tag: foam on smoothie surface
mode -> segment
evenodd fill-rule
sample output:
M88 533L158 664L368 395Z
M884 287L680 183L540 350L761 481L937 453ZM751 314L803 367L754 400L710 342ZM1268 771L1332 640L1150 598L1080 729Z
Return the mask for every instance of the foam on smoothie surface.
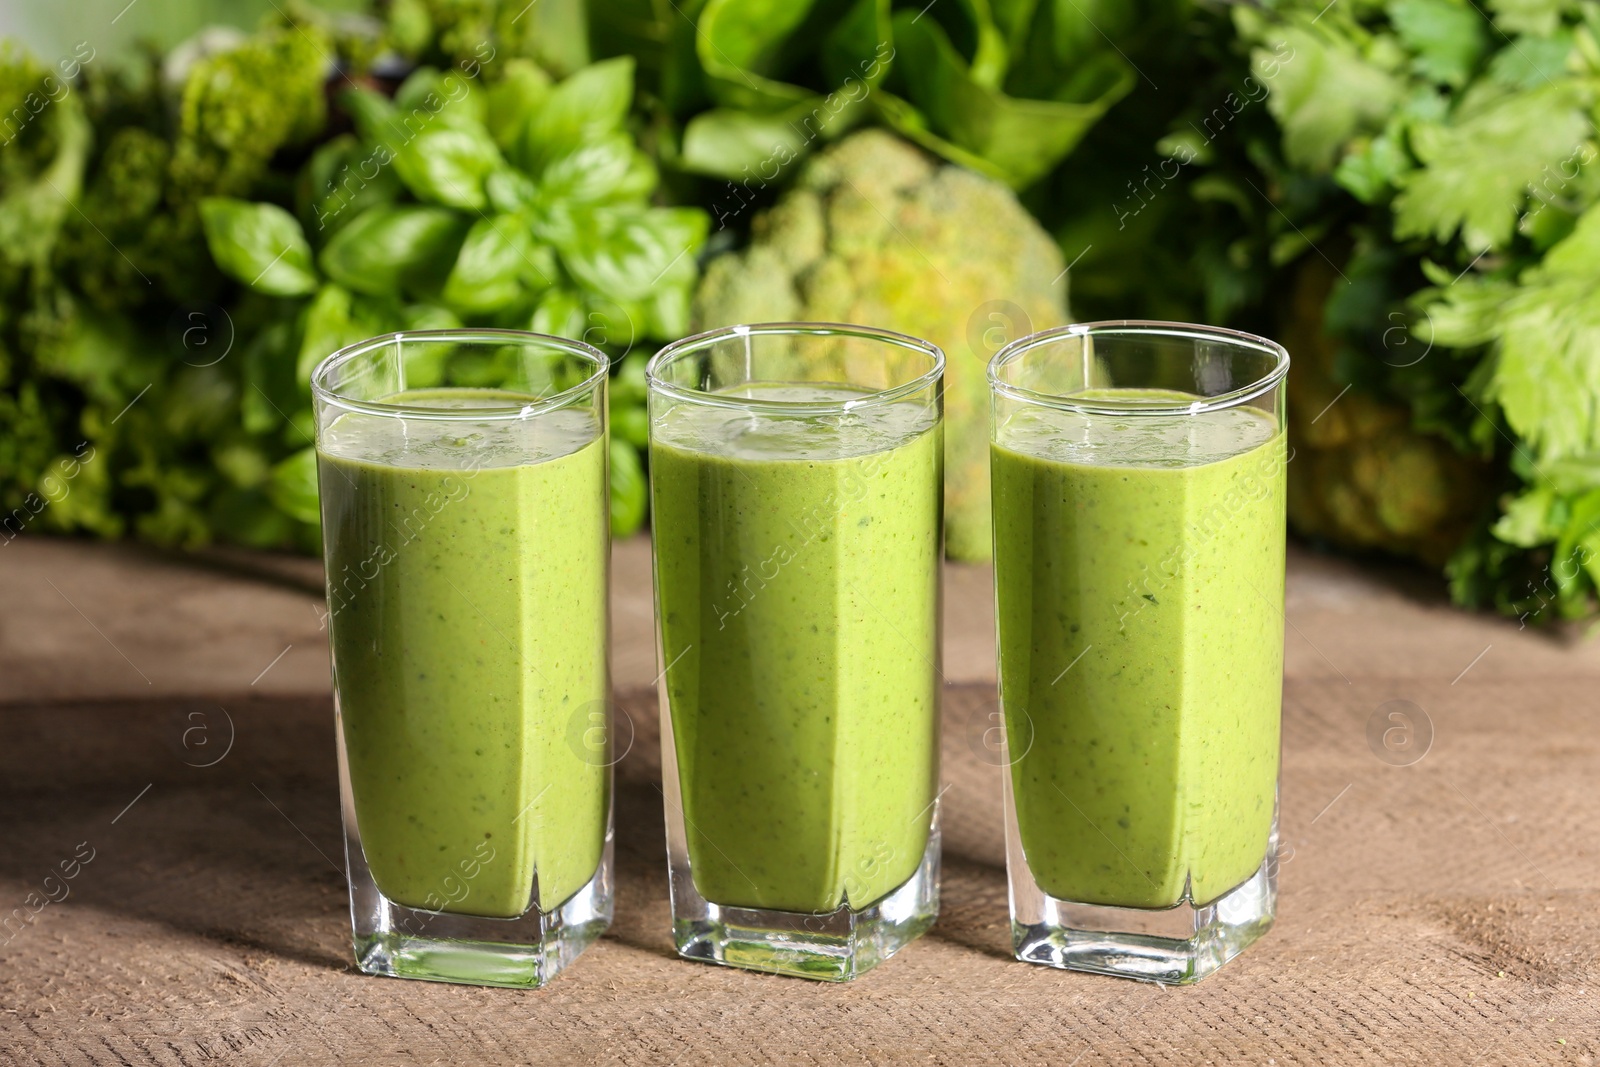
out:
M460 470L470 462L480 467L520 466L568 455L593 441L599 429L591 412L581 408L565 408L524 419L496 417L455 421L424 417L374 416L358 411L344 413L326 429L319 447L324 454L382 466ZM402 392L383 398L381 403L422 409L467 412L488 408L502 411L511 407L536 405L538 398L518 393L479 389L433 389Z

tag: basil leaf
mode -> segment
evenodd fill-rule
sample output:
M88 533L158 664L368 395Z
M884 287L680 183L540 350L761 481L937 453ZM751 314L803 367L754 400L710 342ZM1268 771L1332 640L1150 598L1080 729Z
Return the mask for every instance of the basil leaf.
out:
M299 521L315 525L320 521L316 455L314 447L307 447L291 455L273 467L268 485L268 495L274 505L282 512Z
M528 124L519 160L527 171L537 173L549 162L620 128L632 103L634 79L634 59L623 56L597 63L582 69L555 86Z
M295 324L292 319L277 319L257 333L244 350L243 377L240 398L241 423L244 429L251 434L264 434L277 427L288 418L286 412L301 403L301 388L296 378Z
M401 309L401 328L406 331L433 331L457 329L462 326L460 319L446 308L433 304L408 304Z
M350 116L361 139L372 144L386 144L393 140L396 110L392 101L387 97L371 89L357 88L341 93L338 98L341 105Z
M201 200L200 211L208 247L219 268L256 291L275 296L298 296L314 291L319 281L312 263L311 249L298 221L287 211L270 203L254 203L228 198L213 197Z
M691 284L675 284L658 288L648 306L648 315L644 324L644 330L649 336L662 340L673 340L684 336L689 333L691 314Z
M478 125L449 125L436 122L422 130L394 151L394 165L400 178L419 199L470 210L481 210L487 202L483 186L487 176L504 165L498 149L486 130Z
M620 361L609 385L609 395L613 410L619 405L642 405L646 403L648 392L646 369L649 356L643 352L632 352Z
M638 451L628 443L613 439L609 444L609 458L610 516L612 536L619 538L630 536L640 528L644 520L648 504L647 483Z
M545 168L537 183L539 201L549 204L594 203L609 200L644 199L654 190L658 177L652 162L635 148L632 138L627 133L615 133L600 137L553 161Z
M485 122L497 145L508 154L514 152L520 144L531 120L551 92L551 79L538 65L525 58L518 57L508 60L501 80L488 90Z
M648 320L648 308L637 302L620 303L605 297L586 293L583 331L577 337L589 344L627 351L631 350Z
M387 28L389 35L402 55L408 58L413 58L425 50L434 40L435 28L426 0L394 0L388 7Z
M520 171L507 167L491 173L485 181L485 190L490 206L498 213L511 213L520 211L534 200L538 193L538 187L533 181Z
M400 324L396 315L376 302L362 298L335 284L327 284L322 287L306 310L301 345L296 362L296 381L304 387L318 363L342 347L385 333L393 332Z
M443 73L433 67L421 67L412 73L395 93L394 103L398 121L419 128L438 122L454 126L482 126L486 119L486 96L472 81L456 70Z
M329 355L343 346L351 335L352 294L338 285L330 284L322 287L306 311L301 346L296 361L296 382L308 382L316 366Z
M394 201L401 191L401 186L391 167L383 165L383 150L370 147L350 134L342 134L316 150L302 177L297 199L300 204L300 216L314 242L321 244L368 208Z
M518 5L516 14L510 16L510 23L505 21L513 5L501 4L499 25L509 44L513 30L521 30L519 53L528 55L557 76L563 76L586 66L595 58L590 43L590 22L594 8L611 5L616 0L608 0L603 6L588 0L545 0L536 4ZM667 17L652 11L646 18L652 21ZM695 0L689 0L688 6L692 7Z
M641 404L621 405L613 398L610 405L610 432L615 442L624 443L636 449L643 449L647 447L649 418L647 409Z
M467 314L497 311L516 303L525 294L524 277L531 270L537 270L533 262L534 240L524 221L516 216L502 215L483 219L474 224L460 250L442 290L442 300L452 308Z
M639 300L650 296L657 286L681 284L693 279L696 273L696 256L706 237L710 221L702 210L686 208L652 208L631 210L602 210L573 220L572 228L559 247L563 264L582 286L620 301Z
M566 288L552 288L542 297L533 314L528 329L536 333L576 339L580 337L585 327L584 302L579 295Z
M431 388L445 383L447 366L456 345L444 342L408 343L405 347L405 389ZM463 324L449 309L430 304L407 305L401 309L401 328L406 331L427 331L457 329Z
M522 279L526 287L531 291L538 292L550 287L562 276L559 260L554 249L547 244L535 244L522 265Z
M453 261L467 223L457 213L444 208L418 205L382 205L363 212L335 235L321 254L320 264L330 279L354 291L376 296L397 297L403 290L422 291L437 283Z

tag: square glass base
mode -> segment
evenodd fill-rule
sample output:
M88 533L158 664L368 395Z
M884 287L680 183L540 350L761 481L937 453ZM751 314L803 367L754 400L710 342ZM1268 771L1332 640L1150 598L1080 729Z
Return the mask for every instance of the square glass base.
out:
M686 858L672 865L672 898L675 942L680 955L689 959L826 981L848 981L863 974L924 933L937 918L940 851L939 829L935 818L921 863L906 883L873 904L858 910L846 905L831 913L801 913L722 906L705 900L695 889Z
M609 831L601 859L593 879L558 907L545 913L535 905L516 918L489 918L410 908L385 898L372 879L357 838L346 838L354 948L358 968L366 974L491 986L538 988L551 980L608 928L613 914L612 843Z
M1037 887L1024 864L1010 863L1013 946L1019 960L1065 969L1132 978L1164 984L1194 984L1214 972L1267 932L1275 919L1277 883L1277 837L1275 824L1267 856L1253 876L1216 900L1200 908L1186 902L1164 909L1140 909L1084 904L1052 898Z

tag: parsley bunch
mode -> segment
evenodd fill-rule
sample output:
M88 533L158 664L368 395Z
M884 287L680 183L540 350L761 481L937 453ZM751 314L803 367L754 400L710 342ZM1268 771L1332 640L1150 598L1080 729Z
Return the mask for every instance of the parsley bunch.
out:
M1450 452L1392 487L1397 499L1431 501L1455 598L1537 621L1590 615L1600 577L1600 215L1600 4L1562 0L1401 0L1324 4L1286 0L1259 12L1237 8L1233 20L1256 66L1291 51L1267 103L1282 132L1276 186L1298 179L1332 186L1317 210L1296 217L1302 230L1316 229L1319 214L1340 219L1350 239L1329 241L1341 275L1329 281L1322 326L1336 353L1326 365L1332 387L1351 385L1377 403L1397 403L1409 412L1407 437ZM1320 530L1336 539L1415 550L1418 542L1360 537L1332 522ZM1311 487L1327 501L1361 489L1354 466L1344 483Z

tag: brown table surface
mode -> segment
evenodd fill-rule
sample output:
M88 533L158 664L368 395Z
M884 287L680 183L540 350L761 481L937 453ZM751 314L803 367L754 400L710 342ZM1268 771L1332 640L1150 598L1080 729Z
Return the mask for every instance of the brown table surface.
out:
M1194 1064L1595 1064L1600 1048L1600 802L1593 787L1600 744L1600 647L1449 609L1426 580L1293 551L1289 576L1280 919L1268 937L1203 985L1175 989L1020 965L1009 956L998 775L967 743L993 697L992 608L986 568L951 567L947 587L943 913L931 933L853 985L825 985L685 962L674 957L669 936L645 542L617 546L615 612L617 690L638 731L617 780L617 918L611 931L547 990L521 992L362 977L351 964L326 660L314 563L236 553L193 559L141 549L22 538L0 549L0 918L22 908L62 860L93 855L29 924L0 933L0 1063L95 1064L813 1063ZM1412 766L1387 765L1368 746L1367 724L1381 704L1412 700L1432 724L1432 749Z

